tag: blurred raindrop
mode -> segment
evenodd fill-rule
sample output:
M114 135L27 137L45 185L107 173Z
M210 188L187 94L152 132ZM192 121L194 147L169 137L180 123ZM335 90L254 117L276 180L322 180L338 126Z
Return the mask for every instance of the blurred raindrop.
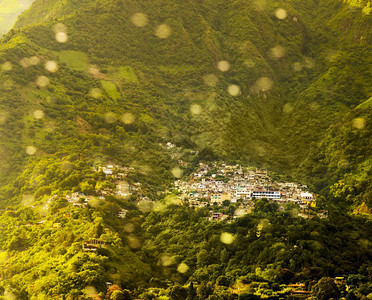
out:
M62 32L67 32L67 27L62 23L58 23L53 26L53 30L55 33Z
M174 259L171 257L167 255L162 255L159 260L159 263L164 266L167 267L174 264Z
M254 67L256 63L251 59L246 59L248 60L245 60L243 64L244 64L244 66L248 68L252 68Z
M239 86L234 84L232 84L228 86L228 93L232 96L238 96L240 94L240 90L241 91Z
M141 246L141 244L139 240L136 236L132 235L128 236L127 235L128 244L131 249L139 249Z
M257 10L262 11L265 9L266 5L266 0L255 0L254 3L255 5Z
M182 273L186 273L189 269L188 265L186 263L182 262L181 265L180 263L177 269L178 272Z
M313 110L317 110L321 107L320 106L317 102L313 101L315 102L311 102L309 105L310 109Z
M135 13L131 18L132 23L136 26L139 27L143 27L147 25L148 23L148 18L146 14L142 13Z
M293 69L295 72L299 72L303 70L303 65L299 62L295 62L293 65Z
M218 81L218 79L216 75L214 74L208 74L204 76L203 75L203 80L205 84L212 87L216 86L216 85Z
M32 146L27 146L26 149L26 153L29 155L33 155L35 154L37 150L36 147Z
M133 114L129 113L124 113L121 118L121 121L125 124L131 124L135 122L135 116Z
M164 39L169 37L171 33L171 29L168 25L164 24L162 24L158 26L155 31L155 35L159 38Z
M273 83L271 79L267 77L262 77L258 80L257 80L253 88L256 91L267 91L271 89L273 85Z
M220 239L222 243L227 244L232 244L234 242L235 238L232 234L225 232L221 234Z
M287 12L286 10L282 8L278 8L275 12L275 15L278 19L282 19L281 20L286 18L287 16Z
M98 294L98 292L96 288L92 286L87 286L84 291L87 296L89 297L96 298L96 297Z
M34 203L35 197L32 195L23 195L22 200L22 202L21 202L23 206L30 206Z
M310 58L311 57L306 57L304 61L304 64L305 68L310 68L308 69L314 68L315 64L314 59Z
M229 70L231 66L229 62L227 61L220 61L217 63L217 67L221 72L225 72Z
M37 65L41 62L40 61L39 57L35 56L32 56L29 60L30 65Z
M183 174L183 170L178 167L176 167L172 169L171 172L173 176L177 178L181 178Z
M66 33L64 32L58 32L55 34L55 38L57 42L62 43L66 43L68 41L68 37Z
M25 57L26 58L22 58L20 61L21 66L25 68L29 68L27 67L31 66L31 64L30 59Z
M13 66L11 62L6 62L2 64L1 68L5 71L9 71L13 69Z
M363 118L355 118L354 120L353 118L352 126L357 129L363 129L365 126L365 119Z
M124 231L127 233L133 233L135 231L135 227L132 223L128 223L124 225Z
M286 103L283 107L283 112L286 113L291 113L293 111L293 107L290 103Z
M42 119L44 116L44 112L41 110L35 110L33 113L33 117L36 119Z
M50 81L48 77L46 76L39 76L36 81L36 84L40 87L47 87L45 86L49 85Z
M45 69L50 72L53 73L57 72L58 70L58 66L57 62L53 61L47 61L45 64Z
M117 120L117 118L115 114L111 112L109 112L105 114L104 118L106 122L111 124L116 122Z
M201 113L202 111L202 110L201 106L197 104L193 104L192 106L191 104L190 110L193 115L197 115Z
M246 210L241 208L239 208L235 210L234 215L238 217L238 218L241 217L242 217L247 214Z
M285 49L281 46L276 46L270 50L270 54L272 58L276 59L280 59L280 58L284 57L285 53Z
M144 200L139 201L139 203L137 205L138 209L143 212L148 212L152 210L154 206L154 202L150 200L142 199Z

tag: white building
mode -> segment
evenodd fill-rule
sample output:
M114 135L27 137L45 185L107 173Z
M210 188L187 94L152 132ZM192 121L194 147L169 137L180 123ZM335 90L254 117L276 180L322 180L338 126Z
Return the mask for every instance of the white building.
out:
M301 192L300 196L301 200L314 200L313 194L308 192Z
M281 194L280 191L254 191L252 195L252 197L259 199L260 198L276 199L280 199L281 198Z

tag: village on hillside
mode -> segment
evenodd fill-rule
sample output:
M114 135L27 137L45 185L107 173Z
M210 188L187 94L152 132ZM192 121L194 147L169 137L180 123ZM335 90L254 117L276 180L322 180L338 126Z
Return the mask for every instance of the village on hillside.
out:
M290 203L298 205L300 209L299 216L306 218L311 217L312 213L312 209L316 207L316 195L309 192L307 186L291 182L280 182L272 181L267 170L256 168L246 168L239 165L231 165L215 162L210 164L200 163L198 169L185 180L179 180L175 182L175 188L178 192L182 201L196 208L216 206L225 206L230 203L239 204L241 209L245 210L248 214L254 207L254 199L266 198L279 204L279 209L284 209L285 204ZM213 212L210 219L213 220L219 220L229 217L217 212ZM322 218L327 217L327 211L319 211L318 216Z
M321 218L328 218L328 212L324 210L313 211L316 206L316 196L308 191L307 186L291 182L276 182L271 179L267 170L251 167L243 167L239 165L232 165L214 162L210 164L200 163L197 169L188 176L173 183L173 191L179 199L183 205L191 206L197 209L207 207L210 212L209 221L232 220L245 214L251 213L254 208L254 200L264 198L279 204L279 210L284 210L286 204L291 203L297 207L297 216L304 218L310 218L317 215ZM145 196L146 192L140 182L130 182L129 177L136 172L134 168L108 164L104 166L93 166L93 174L98 174L100 179L96 181L95 189L91 192L83 189L62 195L54 195L47 200L47 206L60 199L64 199L73 207L79 209L87 208L98 200L104 201L111 196L122 198L132 198L139 207L144 203L150 207L154 204L153 200ZM125 219L128 209L122 208L117 214L118 218ZM97 249L97 243L86 243L85 250ZM225 208L232 204L235 209L227 214ZM52 226L57 230L61 225L57 223ZM46 220L42 220L37 224L42 224ZM167 190L164 195L172 191Z

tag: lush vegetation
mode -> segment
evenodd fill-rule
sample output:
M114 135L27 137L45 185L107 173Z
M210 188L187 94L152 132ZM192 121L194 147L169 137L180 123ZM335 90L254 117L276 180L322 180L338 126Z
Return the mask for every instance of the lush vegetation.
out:
M366 297L371 291L370 215L372 206L371 63L370 2L349 0L289 1L215 0L205 1L69 0L65 1L38 0L20 16L14 28L3 37L0 44L0 224L0 291L6 299L50 299L59 295L73 298L97 294L108 299L126 299L132 297L170 299L253 299L257 297L290 297L286 283L305 282L315 298L324 299L346 296L350 299ZM180 162L184 173L191 172L200 160L216 159L264 167L284 177L302 181L319 193L318 206L329 210L329 218L306 220L294 217L290 205L282 212L267 203L256 203L256 211L232 223L213 223L205 220L208 212L169 204L173 198L165 195L175 177L172 171ZM128 178L129 183L141 182L144 196L161 203L149 211L136 206L138 198L97 197L97 188L112 184L91 169L95 166L109 163L132 167L137 171ZM77 191L99 198L86 208L71 206L63 196ZM96 252L83 251L82 242L94 238L105 241L109 246ZM338 275L346 277L349 290L343 290L328 279ZM223 232L233 240L229 245L220 241ZM116 217L121 208L129 211L124 220ZM228 67L218 67L220 61L228 61ZM230 214L237 208L233 206L225 209ZM106 281L115 283L107 290Z
M369 239L371 224L370 220L350 216L337 209L330 209L329 219L314 218L309 220L297 217L296 207L288 205L286 211L280 212L266 200L257 201L254 212L231 223L207 221L205 217L209 215L208 209L195 210L187 207L162 202L149 212L138 210L128 202L112 198L84 209L70 206L66 200L52 201L47 212L36 211L28 207L14 211L8 210L1 218L2 238L1 242L2 288L6 293L15 295L18 300L36 297L50 298L60 295L70 296L85 295L89 298L89 289L93 288L95 294L106 292L105 281L110 281L131 291L131 294L152 299L158 294L175 299L195 299L196 295L201 299L224 299L247 295L270 296L277 300L279 296L289 295L288 283L303 282L315 295L317 281L328 277L347 276L349 291L338 287L334 288L339 294L361 297L371 292L370 278L372 269L369 263L372 254ZM99 238L111 244L107 249L102 248L97 252L84 252L81 243L92 238ZM124 220L116 217L120 207L127 207L130 211ZM174 296L176 288L183 296ZM190 291L190 284L195 288Z

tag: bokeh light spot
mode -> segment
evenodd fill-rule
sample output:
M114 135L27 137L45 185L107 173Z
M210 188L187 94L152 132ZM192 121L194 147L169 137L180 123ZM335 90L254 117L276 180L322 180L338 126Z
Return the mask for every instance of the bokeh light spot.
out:
M22 202L21 202L23 206L30 206L34 203L35 197L32 195L23 195L22 198Z
M242 217L247 214L246 210L241 208L239 208L235 210L234 215L238 217L238 218L241 217Z
M141 244L138 238L132 235L127 237L129 247L132 249L139 249L141 246Z
M52 61L47 61L45 64L45 69L50 72L53 73L57 72L58 70L58 66L57 62L50 60Z
M96 297L98 294L98 292L96 288L92 286L87 286L84 291L87 296L89 297L96 298Z
M265 9L266 5L266 0L255 0L254 2L255 6L258 11L263 11Z
M282 8L278 8L275 12L275 15L278 19L282 19L281 20L286 18L287 16L287 12L286 10Z
M228 86L228 93L232 96L238 96L240 94L240 90L241 91L239 86L234 84L232 84Z
M27 68L31 65L30 60L31 59L24 57L26 58L22 58L20 61L21 66L25 68Z
M284 57L285 53L285 49L281 46L276 46L270 50L270 54L272 58L276 59L280 59L280 58Z
M139 27L143 27L147 25L148 23L148 18L146 14L142 13L135 13L131 18L132 23L136 26Z
M182 262L181 265L180 263L177 269L178 272L182 273L186 273L189 269L189 268L187 264Z
M225 232L221 234L220 239L222 243L227 244L232 244L234 242L235 238L232 234Z
M303 70L303 65L299 62L295 62L293 65L293 69L295 72L299 72Z
M35 110L33 113L33 117L36 119L42 119L44 116L44 112L41 110Z
M55 38L57 42L61 43L65 43L69 40L68 39L67 33L63 32L58 32L55 34Z
M148 200L144 199L140 201L137 205L138 209L143 212L148 212L152 210L154 206L154 202L150 200Z
M115 114L111 112L109 112L105 114L104 118L106 122L111 124L116 122L117 120L117 118Z
M267 91L271 89L273 85L273 83L271 79L267 77L261 77L255 84L254 89L257 91Z
M173 176L177 178L181 178L183 174L183 170L178 167L176 167L172 169L171 172Z
M202 111L202 110L201 106L197 104L193 104L192 106L191 104L190 110L193 115L197 115L201 113Z
M58 23L53 26L53 30L55 33L62 32L67 32L67 27L62 23Z
M133 233L135 231L135 227L132 223L128 223L124 225L124 231L127 233Z
M47 87L45 86L49 85L50 81L48 77L46 76L39 76L36 81L36 84L40 87Z
M135 116L133 114L129 113L124 113L121 118L121 121L125 124L131 124L135 122Z
M30 65L38 65L40 62L40 58L36 56L32 56L29 60Z
M5 71L9 71L13 69L13 66L11 62L6 62L2 64L2 69Z
M363 129L365 126L365 119L363 118L355 118L352 123L352 126L357 129Z
M217 67L221 72L225 72L229 70L231 66L229 62L227 61L220 61L217 63Z
M248 59L246 60L245 60L243 64L244 64L245 67L249 68L253 68L256 64L252 59Z
M218 80L217 76L214 74L208 74L204 76L203 75L203 80L206 85L209 86L213 87L217 85Z
M286 113L291 113L293 111L293 107L290 103L286 103L283 107L283 112Z
M311 57L306 57L304 61L304 64L305 68L309 68L310 69L314 68L315 64L314 59L310 58Z
M26 149L26 153L29 155L33 155L35 154L37 150L36 147L32 146L27 146Z
M170 265L174 264L174 259L171 257L167 255L162 255L159 260L159 263L165 267L172 266Z
M162 24L158 26L155 31L155 35L159 38L164 39L169 37L171 33L171 28L166 24Z

